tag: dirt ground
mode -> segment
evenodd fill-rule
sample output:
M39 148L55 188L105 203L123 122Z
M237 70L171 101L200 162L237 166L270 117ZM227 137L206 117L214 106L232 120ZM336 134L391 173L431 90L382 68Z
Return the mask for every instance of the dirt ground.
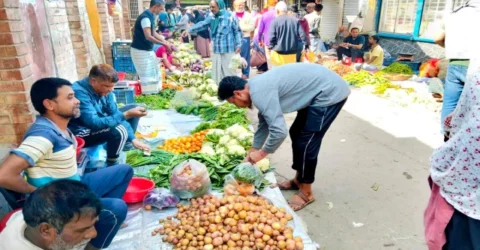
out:
M331 127L322 144L313 190L316 201L298 213L307 225L309 234L322 250L333 250L420 249L426 249L423 234L423 212L428 200L429 192L427 181L430 156L434 148L440 145L442 138L438 132L438 115L424 110L411 110L395 106L380 98L354 90L342 112ZM294 172L291 168L291 143L288 138L281 147L271 158L277 173L277 180L281 181L293 176ZM290 125L295 117L295 112L286 116L287 121ZM250 117L256 121L256 111L251 111ZM283 192L286 198L290 197L294 192Z

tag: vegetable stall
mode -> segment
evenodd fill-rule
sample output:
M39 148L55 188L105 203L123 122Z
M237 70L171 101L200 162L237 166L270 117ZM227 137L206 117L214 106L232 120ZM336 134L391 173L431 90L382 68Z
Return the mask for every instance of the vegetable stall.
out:
M126 163L133 167L136 176L151 179L155 184L155 188L148 193L142 202L129 204L129 211L126 222L129 226L120 230L109 249L317 249L317 244L310 239L303 222L288 205L279 189L270 187L276 181L269 160L265 159L254 165L242 162L253 141L253 129L248 119L246 110L227 103L219 103L216 97L217 86L204 69L208 69L208 63L199 71L197 66L188 71L169 76L166 80L160 93L153 95L136 96L136 103L142 103L149 111L149 115L141 119L136 136L143 139L152 146L152 151L148 152L133 150L126 152ZM180 47L180 51L173 55L186 64L198 64L197 56L188 56L188 47Z

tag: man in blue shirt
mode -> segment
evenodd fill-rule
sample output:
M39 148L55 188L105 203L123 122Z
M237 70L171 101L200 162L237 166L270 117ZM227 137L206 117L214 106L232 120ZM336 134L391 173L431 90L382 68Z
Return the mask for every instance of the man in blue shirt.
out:
M363 53L363 48L365 44L365 39L363 36L359 36L359 29L355 27L351 29L350 36L344 39L343 43L341 43L337 49L337 56L338 60L342 60L344 55L351 57L353 63L358 58L362 58L363 60L364 51Z
M147 113L144 107L137 107L134 105L127 105L118 110L114 94L112 93L115 84L118 80L117 72L109 65L105 64L92 66L88 77L78 81L73 84L73 88L75 95L80 101L80 116L70 121L68 127L75 135L84 139L86 147L107 143L107 165L115 165L120 153L128 141L132 146L138 149L149 151L150 147L139 140L135 138L135 131L139 122L139 118L145 116Z
M59 78L45 78L39 80L32 85L30 93L32 103L34 107L40 114L27 131L20 146L12 151L10 155L0 164L0 187L24 194L29 194L41 187L55 180L67 180L80 181L85 184L99 197L102 204L102 209L95 224L97 236L91 240L85 249L102 249L109 246L126 217L128 207L122 198L133 175L133 169L127 165L119 165L101 169L81 177L77 172L76 150L77 146L76 141L72 133L67 127L70 119L80 116L80 103L77 99L69 81ZM28 180L22 175L23 171Z

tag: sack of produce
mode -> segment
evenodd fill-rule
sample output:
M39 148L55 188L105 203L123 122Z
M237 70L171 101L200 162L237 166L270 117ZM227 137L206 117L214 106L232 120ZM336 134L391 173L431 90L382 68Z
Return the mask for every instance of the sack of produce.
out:
M188 160L183 162L178 165L173 169L172 174L170 181L171 191L176 195L182 199L188 199L198 197L208 193L211 188L211 183L210 178L205 165L195 160Z
M263 175L261 170L257 167L248 162L246 163L242 163L233 169L232 173L226 176L225 178L224 193L227 195L250 195L254 193L256 188L260 187L263 181Z
M143 203L144 206L146 210L150 210L153 206L154 207L161 210L161 209L170 207L174 207L179 203L180 199L180 198L175 195L169 190L165 188L156 188L152 190L145 196Z

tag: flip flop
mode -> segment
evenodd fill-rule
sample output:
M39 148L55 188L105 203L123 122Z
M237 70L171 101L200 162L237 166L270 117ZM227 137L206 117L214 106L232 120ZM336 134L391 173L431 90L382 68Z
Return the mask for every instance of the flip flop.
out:
M288 204L291 205L297 206L297 208L296 209L292 208L294 211L298 211L302 209L306 206L315 201L315 198L314 198L310 200L303 192L299 191L294 194L301 198L304 202L305 203L296 202L292 201L288 201Z
M288 188L280 186L281 183L277 183L277 184L270 186L273 188L277 187L281 190L299 190L299 188L297 184L292 180L290 180L289 183L290 183L290 187Z

